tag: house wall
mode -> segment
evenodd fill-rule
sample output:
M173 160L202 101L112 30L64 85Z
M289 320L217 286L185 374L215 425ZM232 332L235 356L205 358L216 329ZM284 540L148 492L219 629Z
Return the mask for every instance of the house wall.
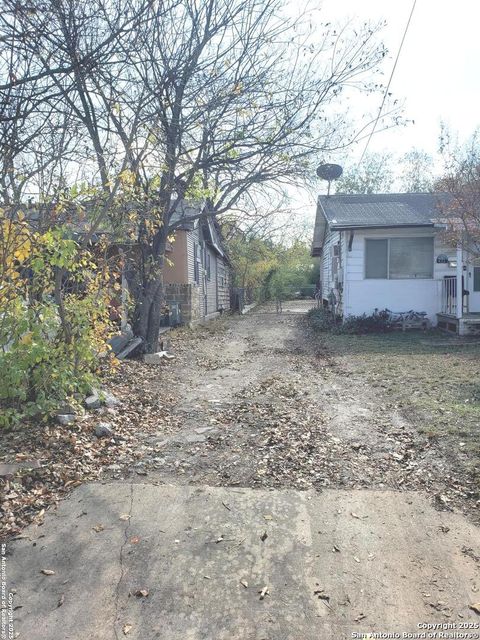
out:
M164 265L163 272L164 283L167 285L177 283L181 284L188 282L187 255L187 232L184 230L176 230L174 242L171 243L171 250L166 252L166 260Z
M436 264L436 257L441 254L446 254L450 257L455 257L457 251L446 246L442 240L440 232L432 229L423 229L373 230L355 231L351 249L345 253L344 291L344 315L372 314L376 308L380 310L386 308L398 312L411 310L425 311L432 323L436 324L436 313L441 312L442 296L442 282L445 275L455 275L455 270L444 264ZM430 279L365 279L365 239L371 238L414 237L434 235L434 277Z
M337 231L328 231L325 238L320 266L320 274L322 285L323 298L327 299L328 294L330 290L335 288L334 277L332 267L332 247L340 241L340 233Z
M229 269L223 259L209 245L205 244L199 225L196 228L185 232L185 248L187 271L186 282L192 286L195 293L191 303L196 307L191 311L196 318L201 318L217 312L222 305L224 309L230 309L230 294ZM199 282L195 284L194 267L195 243L198 247L198 260ZM206 256L210 257L210 279L207 278L206 269ZM222 273L224 276L222 286Z
M199 230L198 226L194 229L186 231L186 240L187 262L187 282L191 284L195 284L194 273L194 244L200 245L200 241Z
M226 310L230 310L230 271L229 267L221 257L217 255L216 263L217 261L217 272L218 302L219 308Z
M200 288L195 285L183 283L185 284L168 284L165 288L165 292L167 304L171 302L176 302L179 304L183 323L188 324L197 320L201 319Z
M210 277L208 280L207 275L206 258L204 267L205 271L206 301L206 315L218 312L217 287L217 272L216 253L207 246L205 248L205 258L208 256L210 260Z

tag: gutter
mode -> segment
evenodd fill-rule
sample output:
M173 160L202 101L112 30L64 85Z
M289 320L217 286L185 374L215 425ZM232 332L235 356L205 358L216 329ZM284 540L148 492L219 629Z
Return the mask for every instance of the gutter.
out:
M330 229L338 231L350 230L381 229L416 228L433 228L440 226L434 223L408 224L369 225L333 225L329 222ZM441 224L441 228L445 228L445 226Z

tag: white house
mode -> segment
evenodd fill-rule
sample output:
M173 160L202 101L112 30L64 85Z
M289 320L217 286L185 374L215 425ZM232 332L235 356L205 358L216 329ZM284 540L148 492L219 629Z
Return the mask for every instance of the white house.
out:
M409 193L405 194L375 194L319 196L318 201L312 256L320 256L320 279L323 304L332 308L344 317L351 315L371 314L376 310L388 309L395 312L413 311L426 313L433 325L463 334L480 332L480 267L464 248L445 245L445 228L439 203L449 197L444 194Z

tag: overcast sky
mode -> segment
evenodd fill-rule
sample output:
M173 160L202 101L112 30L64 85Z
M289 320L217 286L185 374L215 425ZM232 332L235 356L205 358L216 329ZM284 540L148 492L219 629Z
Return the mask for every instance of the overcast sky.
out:
M480 123L480 39L479 35L480 19L480 3L476 0L417 0L416 6L399 61L390 89L396 97L405 101L405 117L415 120L415 124L401 129L375 134L368 148L373 151L385 149L402 152L414 146L423 148L431 153L437 151L440 122L444 121L462 137L468 137ZM387 24L383 31L383 41L389 50L389 57L385 65L385 82L387 82L412 6L412 0L319 0L324 18L342 22L351 18L376 21L385 19ZM359 156L364 145L360 145Z

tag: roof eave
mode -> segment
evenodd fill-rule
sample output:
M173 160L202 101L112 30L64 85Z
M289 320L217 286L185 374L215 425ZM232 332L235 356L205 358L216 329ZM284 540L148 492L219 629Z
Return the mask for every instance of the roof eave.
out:
M335 224L329 223L330 229L338 231L347 230L379 229L418 228L433 228L439 226L432 222L430 223L419 223L397 224L374 224L360 225L356 224L348 225Z

